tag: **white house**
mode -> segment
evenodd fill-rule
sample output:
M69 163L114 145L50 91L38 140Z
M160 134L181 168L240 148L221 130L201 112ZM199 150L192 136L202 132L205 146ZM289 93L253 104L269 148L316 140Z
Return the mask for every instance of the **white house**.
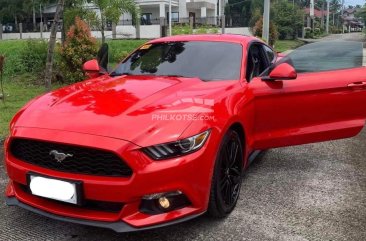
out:
M189 17L193 17L193 19L197 19L208 18L213 20L218 14L218 5L217 7L218 0L171 0L172 8L172 22L189 22ZM169 0L134 0L139 5L141 13L141 25L160 24L161 19L169 19ZM121 18L122 22L131 19L131 15L125 14Z
M172 8L172 22L189 22L189 17L193 17L193 19L199 21L205 18L210 19L205 22L215 24L215 18L220 15L220 11L219 7L222 0L171 0ZM139 5L141 12L141 25L151 25L160 24L161 19L169 19L169 0L134 0ZM52 20L56 8L56 4L52 4L44 7L43 15L48 18L46 19ZM121 17L121 25L132 25L131 17L129 14L123 14ZM99 14L99 9L92 4L86 2L85 7L90 9L94 9ZM228 0L224 0L226 4Z

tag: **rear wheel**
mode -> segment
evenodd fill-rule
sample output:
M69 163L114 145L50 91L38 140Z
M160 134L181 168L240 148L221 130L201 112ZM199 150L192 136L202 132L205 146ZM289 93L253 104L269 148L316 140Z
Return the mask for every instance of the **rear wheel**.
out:
M213 217L220 217L218 218L226 217L235 207L240 193L242 169L243 163L243 152L241 140L237 132L233 130L229 130L225 135L220 145L220 148L216 159L211 186L208 214Z

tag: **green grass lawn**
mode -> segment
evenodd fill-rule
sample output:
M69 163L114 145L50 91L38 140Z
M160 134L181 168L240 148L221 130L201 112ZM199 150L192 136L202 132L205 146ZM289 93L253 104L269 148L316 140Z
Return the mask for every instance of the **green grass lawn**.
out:
M274 47L277 52L285 52L283 51L294 49L299 47L303 45L305 43L299 40L277 40Z

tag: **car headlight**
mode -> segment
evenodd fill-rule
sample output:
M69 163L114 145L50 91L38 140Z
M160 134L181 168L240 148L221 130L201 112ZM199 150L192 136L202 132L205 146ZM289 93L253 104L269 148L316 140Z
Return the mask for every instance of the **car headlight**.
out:
M196 135L180 140L174 142L164 143L142 148L143 152L153 159L158 160L166 159L174 157L180 156L194 152L200 149L204 144L210 134L210 130L208 130Z

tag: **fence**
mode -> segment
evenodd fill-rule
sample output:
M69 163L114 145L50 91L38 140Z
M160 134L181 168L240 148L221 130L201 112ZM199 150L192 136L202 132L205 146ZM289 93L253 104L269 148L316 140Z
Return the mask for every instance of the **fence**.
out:
M135 27L135 21L131 19L121 19L117 25L107 22L105 26L105 34L106 38L155 38L167 35L169 20L168 18L151 18L147 19L141 18L139 28ZM38 23L34 24L29 22L25 23L0 25L0 39L17 39L40 38L48 39L49 37L52 23L49 21L46 23ZM172 18L172 26L179 25L188 25L194 29L204 27L212 27L221 28L221 17L210 17L200 18L190 17L188 18ZM224 31L228 33L233 32L243 34L250 34L250 33L247 27L242 27L239 20L227 17L225 19L225 28L229 29L240 26L240 28ZM92 36L99 38L101 37L100 30L99 28L91 26ZM61 38L62 24L61 22L57 27L57 38Z

